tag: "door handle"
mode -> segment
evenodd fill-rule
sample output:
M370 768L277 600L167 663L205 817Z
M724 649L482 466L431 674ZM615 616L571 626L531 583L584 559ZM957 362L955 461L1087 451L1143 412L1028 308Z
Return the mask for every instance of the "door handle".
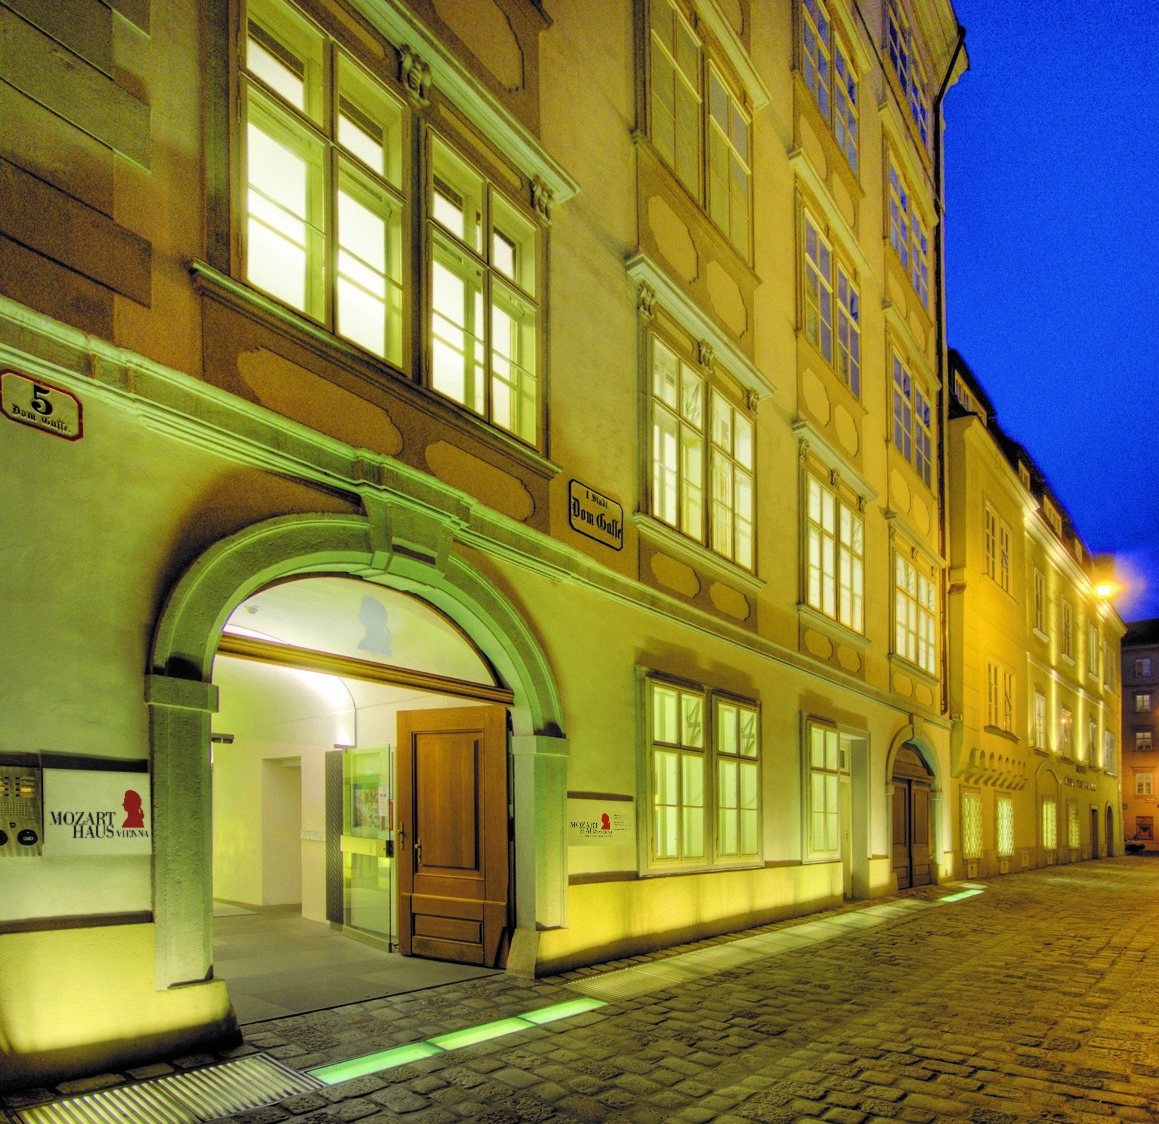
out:
M405 842L406 834L404 825L400 822L396 835L398 848L401 850L405 848Z
M414 861L416 869L422 862L422 844L421 840L416 840L414 847Z

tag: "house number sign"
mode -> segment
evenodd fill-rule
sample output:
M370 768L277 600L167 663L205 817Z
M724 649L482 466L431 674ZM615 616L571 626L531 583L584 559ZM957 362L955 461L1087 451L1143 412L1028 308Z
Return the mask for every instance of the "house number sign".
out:
M570 483L569 506L570 525L575 530L618 551L623 547L623 510L621 505L573 479Z
M5 416L12 420L72 441L78 440L83 436L82 408L79 399L69 392L11 370L0 371L0 408Z

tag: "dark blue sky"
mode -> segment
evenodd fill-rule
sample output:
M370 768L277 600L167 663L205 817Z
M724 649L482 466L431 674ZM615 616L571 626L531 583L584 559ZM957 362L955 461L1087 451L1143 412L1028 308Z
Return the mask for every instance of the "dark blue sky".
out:
M1156 378L1159 327L1150 274L1159 272L1156 208L1159 167L1159 4L1154 0L1024 0L953 0L964 28L971 69L947 95L945 109L947 341L961 353L988 392L1004 430L1026 447L1059 496L1091 551L1114 553L1120 578L1130 584L1115 603L1125 620L1159 617L1159 491L1156 487L1153 449L1159 442L1159 382Z

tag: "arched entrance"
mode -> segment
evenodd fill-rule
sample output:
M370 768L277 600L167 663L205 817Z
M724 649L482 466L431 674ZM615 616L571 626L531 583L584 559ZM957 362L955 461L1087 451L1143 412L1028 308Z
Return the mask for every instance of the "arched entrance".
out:
M306 575L345 575L416 596L445 617L470 641L509 693L510 755L502 755L502 777L511 776L515 820L513 866L519 873L510 897L514 904L514 945L540 928L566 924L565 807L566 743L560 735L560 702L547 662L527 623L477 570L458 559L451 550L451 530L437 518L420 516L380 498L368 506L375 517L308 515L283 517L255 525L211 547L186 573L171 595L156 629L153 671L145 686L152 719L156 853L154 867L157 981L163 987L212 976L210 718L218 706L218 692L211 679L214 658L226 623L237 606L261 590Z
M892 772L892 868L897 878L898 889L903 889L930 884L935 881L935 874L932 841L932 798L934 778L923 757L913 745L907 743L898 750L894 760Z

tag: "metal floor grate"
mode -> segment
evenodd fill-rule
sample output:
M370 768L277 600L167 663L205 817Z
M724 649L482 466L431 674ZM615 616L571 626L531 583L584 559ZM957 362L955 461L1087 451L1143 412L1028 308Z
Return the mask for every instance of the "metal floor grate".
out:
M270 1105L287 1098L321 1088L323 1083L306 1073L300 1073L267 1056L258 1054L202 1069L175 1074L142 1083L103 1090L21 1110L16 1117L25 1124L200 1124L229 1117L237 1113Z

